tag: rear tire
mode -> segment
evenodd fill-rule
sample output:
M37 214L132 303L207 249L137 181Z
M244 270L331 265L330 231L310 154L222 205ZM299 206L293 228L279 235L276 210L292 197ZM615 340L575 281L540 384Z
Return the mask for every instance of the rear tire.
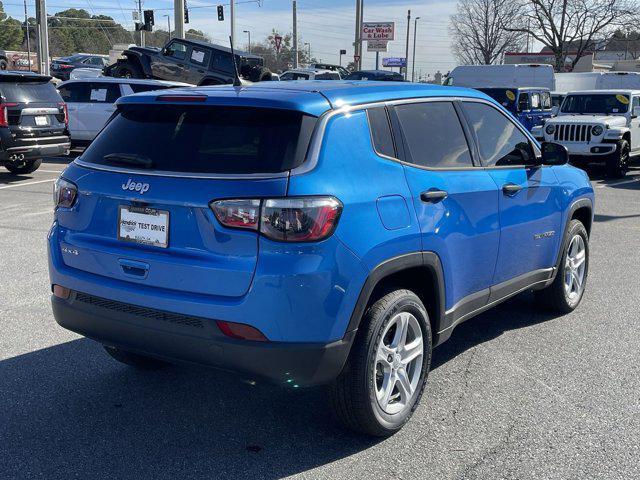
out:
M584 294L588 274L589 262L589 240L587 232L583 224L578 219L570 221L563 243L562 257L553 283L544 289L535 292L537 305L546 310L564 314L573 311L580 303Z
M629 167L630 147L628 140L619 140L617 144L615 152L610 155L606 163L607 175L614 178L621 178L625 176Z
M10 172L14 174L27 174L32 173L38 169L41 165L43 159L35 159L33 160L29 160L25 161L22 165L18 166L9 164L6 164L5 167Z
M156 370L169 364L157 359L141 355L114 347L103 345L106 352L113 358L119 362L139 369L148 370Z
M330 387L330 399L333 411L338 420L349 429L372 436L386 437L396 433L410 418L418 405L425 386L431 359L432 339L428 314L420 299L411 291L402 289L390 292L379 299L365 314L349 357L343 371Z
M2 70L3 71L8 69L8 64L7 60L3 59L0 59L0 70Z
M138 65L134 63L129 60L125 60L118 63L115 67L113 71L113 76L119 78L133 78L135 79L144 78L143 72L141 70Z

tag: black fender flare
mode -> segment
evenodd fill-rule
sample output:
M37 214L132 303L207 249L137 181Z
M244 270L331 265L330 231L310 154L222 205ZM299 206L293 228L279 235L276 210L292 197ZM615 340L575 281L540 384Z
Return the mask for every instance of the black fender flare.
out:
M556 268L553 277L547 284L549 284L555 279L555 275L559 270L560 265L562 258L565 238L571 219L576 211L581 208L586 207L590 210L591 216L591 224L593 224L594 210L592 201L588 198L579 198L573 202L567 210L561 238L556 260ZM592 226L589 229L590 232Z
M404 254L384 261L371 270L362 288L352 314L345 334L357 330L375 287L385 278L393 274L412 268L424 268L429 271L434 281L437 291L434 296L437 304L434 308L438 317L433 319L435 328L433 332L434 336L439 332L445 313L445 288L443 268L439 257L435 252L428 251Z
M152 78L151 62L150 61L149 56L142 53L129 50L125 50L122 55L127 59L130 59L139 63L141 67L143 72L147 77Z

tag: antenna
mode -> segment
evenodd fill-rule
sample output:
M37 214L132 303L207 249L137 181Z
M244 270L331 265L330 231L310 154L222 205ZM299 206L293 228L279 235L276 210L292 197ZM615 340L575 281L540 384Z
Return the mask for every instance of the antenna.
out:
M231 36L229 36L229 39L232 56L234 68L234 77L233 86L236 87L241 87L242 85L239 75L237 61L234 49L233 41Z

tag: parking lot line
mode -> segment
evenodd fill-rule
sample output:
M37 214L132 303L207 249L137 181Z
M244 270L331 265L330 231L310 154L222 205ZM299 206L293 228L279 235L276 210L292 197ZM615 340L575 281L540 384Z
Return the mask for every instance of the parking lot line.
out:
M38 172L45 173L55 173L59 174L62 173L62 170L48 170L38 169Z
M640 181L640 178L633 178L635 179L625 180L621 181L607 184L603 184L597 185L596 189L597 188L602 188L615 186L629 184L635 182Z
M0 186L0 190L17 187L24 186L39 184L49 182L53 182L57 180L55 179L48 179L46 180L42 180L30 182L20 183L13 184L4 186Z

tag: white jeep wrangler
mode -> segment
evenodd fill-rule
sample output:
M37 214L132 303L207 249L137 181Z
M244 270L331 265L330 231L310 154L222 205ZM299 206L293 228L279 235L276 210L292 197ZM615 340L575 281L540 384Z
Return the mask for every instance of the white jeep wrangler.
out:
M539 141L559 143L567 147L572 164L605 163L608 176L621 177L626 174L631 157L640 155L640 90L594 90L569 92L561 105L557 117L547 120L544 125L533 128L532 133Z

